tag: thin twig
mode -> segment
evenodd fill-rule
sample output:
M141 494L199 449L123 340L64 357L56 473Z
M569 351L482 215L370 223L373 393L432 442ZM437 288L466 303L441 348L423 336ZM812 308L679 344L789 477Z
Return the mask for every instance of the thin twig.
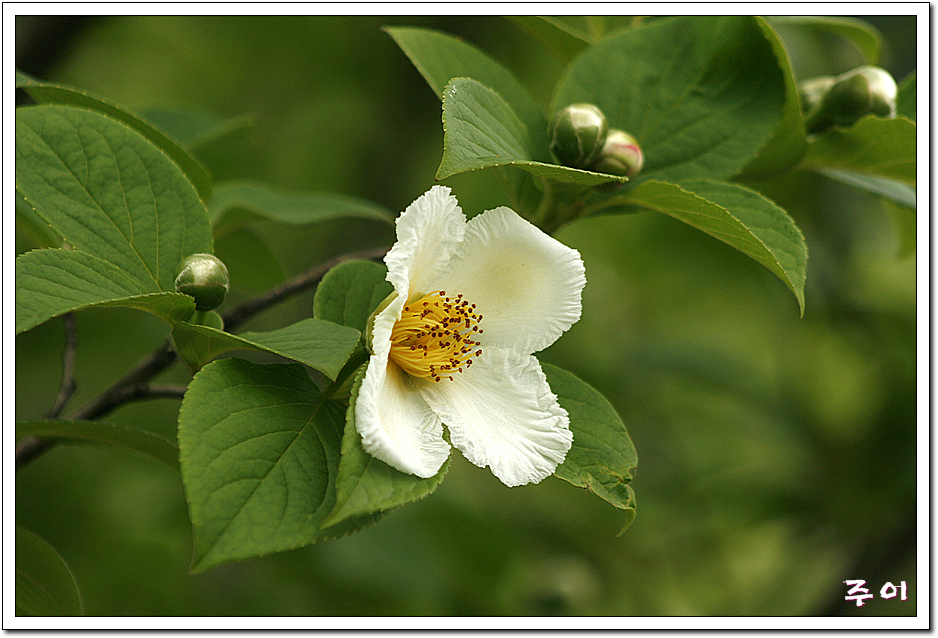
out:
M61 413L77 387L74 376L74 361L77 344L75 316L70 312L62 316L65 335L65 344L62 356L62 378L59 392L55 402L45 416L44 419L56 419Z
M169 386L153 386L146 383L177 360L177 354L169 338L163 344L97 397L69 416L69 420L94 420L106 415L125 402L147 398L183 396L186 388ZM382 248L344 254L307 270L266 292L233 308L222 315L228 331L290 296L314 287L330 269L342 262L354 259L379 259L388 251L387 246ZM55 445L55 439L40 439L29 437L18 443L16 451L16 469L18 470Z
M332 268L345 261L356 259L375 260L381 258L388 251L387 247L377 248L342 255L309 269L276 287L227 311L222 314L226 331L230 332L257 314L290 296L299 293L316 286L325 274Z

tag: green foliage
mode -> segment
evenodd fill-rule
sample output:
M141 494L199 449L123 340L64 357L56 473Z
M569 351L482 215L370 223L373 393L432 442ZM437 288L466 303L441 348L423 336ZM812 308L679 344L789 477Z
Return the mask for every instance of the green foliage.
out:
M772 24L777 25L792 26L834 34L848 41L860 51L868 64L874 65L879 64L883 44L880 32L869 23L859 19L843 16L777 16L770 19Z
M572 374L552 365L543 365L551 390L557 395L559 403L569 413L571 430L574 435L573 444L564 461L557 469L556 476L576 486L588 489L626 514L626 520L619 534L628 528L636 516L636 498L629 484L638 462L637 454L625 427L615 410L600 393Z
M91 110L108 115L137 131L170 157L186 174L198 191L201 198L206 201L211 197L212 191L211 179L205 170L187 151L148 121L129 111L104 99L77 88L61 84L43 82L17 71L16 76L16 86L24 90L39 103L70 105Z
M182 257L198 252L212 252L212 244L206 211L190 181L164 153L139 133L107 115L72 106L50 105L17 109L16 179L18 191L42 218L76 250L53 249L35 252L18 258L17 328L19 332L64 312L94 305L127 306L148 310L172 322L188 311L186 297L174 294L173 280Z
M193 528L195 551L192 567L193 574L223 563L282 551L350 533L378 521L380 514L358 517L327 528L324 522L336 504L336 479L339 465L345 406L324 397L300 364L257 365L240 359L224 359L205 366L192 380L179 414L180 463Z
M218 328L190 323L177 323L173 329L173 340L180 355L194 372L223 353L238 350L250 350L270 352L303 363L320 371L331 379L335 379L358 343L360 335L358 331L326 321L309 318L276 330L265 332L245 332L235 336Z
M739 614L843 612L842 578L914 579L914 560L892 561L888 575L868 557L910 552L904 531L914 520L914 265L896 260L915 252L916 164L916 83L914 70L900 85L896 119L872 117L807 137L792 65L805 57L788 33L820 33L877 64L885 42L876 28L849 17L519 17L482 39L500 61L465 41L472 28L450 21L451 35L430 28L384 26L393 43L357 19L188 21L145 18L104 25L72 54L86 62L61 71L136 105L157 96L199 108L130 110L81 89L16 73L16 84L40 104L16 109L16 222L17 437L71 444L17 475L17 515L54 544L17 527L17 615L85 613L71 566L94 614L149 613L524 615ZM455 454L428 480L402 473L365 453L355 422L356 401L367 364L368 318L392 290L382 263L348 260L324 274L313 295L281 306L254 331L230 334L216 312L201 313L172 284L182 257L213 251L229 264L233 299L280 284L290 273L384 241L401 202L426 189L434 160L468 212L505 199L523 216L582 252L588 275L581 322L540 357L552 391L569 416L574 445L550 482L511 491ZM188 386L172 442L162 409L114 403L104 423L65 413L75 375L80 392L99 392L124 372L109 364L151 337L148 322L107 321L114 313L81 313L76 372L69 371L76 346L67 326L62 385L51 420L39 420L55 390L61 332L38 325L65 312L114 306L142 310L168 322L181 365L166 375ZM546 139L550 113L572 102L591 102L642 144L646 165L632 180L557 164ZM439 113L413 94L397 44L442 102L442 157L438 149ZM322 119L359 137L339 144L309 144L296 131ZM794 293L803 319L783 311L791 304L737 254L761 263ZM188 42L184 55L160 42L146 63L146 34L160 24ZM227 151L251 131L273 161L249 162ZM520 26L561 63L550 68L520 40L500 47ZM116 387L142 391L158 371L138 365ZM635 484L644 508L624 542L596 531L636 520ZM365 529L408 503L387 524L339 543L317 544ZM133 93L141 68L152 69L152 92ZM333 179L347 195L303 189ZM320 48L342 52L333 65L311 54ZM190 574L223 568L191 579L180 561L194 545ZM895 225L895 237L883 236L883 207ZM645 458L637 484L635 438ZM217 116L264 108L257 118ZM705 231L737 252L685 230ZM907 605L868 613L908 613ZM180 471L181 482L150 459ZM294 363L259 364L275 355ZM130 586L135 599L111 595ZM115 63L102 69L101 50Z
M528 131L498 94L472 79L458 78L450 81L443 92L444 152L436 179L443 179L459 173L486 168L504 166L517 166L539 177L558 182L569 182L585 186L593 186L610 182L622 182L626 178L535 161Z
M450 459L445 462L438 473L433 477L425 479L403 473L372 457L363 449L361 439L355 425L355 405L365 368L356 375L351 394L341 448L341 459L336 486L337 500L335 507L326 524L331 525L351 519L384 511L424 498L438 487L449 469Z
M809 145L809 152L803 164L807 167L817 167L843 169L864 175L898 180L914 186L916 182L916 123L902 117L885 119L870 115L859 120L848 129L835 128L818 135Z
M155 433L114 424L86 421L42 420L44 421L22 422L16 424L16 435L18 440L24 437L38 437L56 440L60 439L67 443L86 443L107 445L134 451L156 460L175 470L179 470L178 449L174 443Z
M56 551L43 539L24 528L16 526L16 546L15 608L17 616L74 616L83 615L83 607L81 597L72 572Z
M393 291L393 286L386 280L387 268L377 263L358 260L350 260L333 268L325 275L317 288L313 303L314 316L320 319L356 329L364 336L367 326L368 318L381 302Z
M370 219L390 223L394 217L386 208L359 198L327 193L291 193L256 183L244 182L228 182L218 186L209 205L209 214L213 224L215 235L219 236L259 220L268 220L291 226L308 226L335 219L356 218Z
M802 315L804 311L804 287L806 274L807 250L802 233L785 211L757 192L737 184L705 180L688 180L678 184L650 181L642 184L624 196L620 201L627 204L658 211L680 220L717 238L756 260L777 275L795 293Z
M602 40L582 53L567 69L556 90L552 102L553 111L570 103L594 103L606 114L610 127L627 131L639 141L645 154L645 166L635 182L651 179L669 181L696 178L725 179L738 173L757 153L776 130L785 100L785 83L775 52L755 18L745 17L687 17L659 20Z

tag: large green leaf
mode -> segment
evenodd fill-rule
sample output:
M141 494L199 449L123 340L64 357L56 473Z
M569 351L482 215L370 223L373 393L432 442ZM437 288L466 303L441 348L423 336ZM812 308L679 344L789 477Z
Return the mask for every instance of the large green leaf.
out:
M436 95L442 100L444 88L452 79L460 77L471 78L497 92L517 116L520 123L526 129L531 145L531 159L547 162L551 161L547 139L547 122L544 116L527 91L510 72L477 48L451 35L428 29L404 27L385 27L385 31L392 37L422 75Z
M785 211L757 192L738 184L705 180L690 180L677 184L654 181L642 184L621 197L621 203L664 213L703 231L739 250L763 265L778 276L795 293L802 315L804 311L804 286L806 273L807 249L802 233Z
M293 193L269 187L259 183L239 181L219 184L209 205L209 214L218 236L244 225L264 219L287 225L304 226L317 224L334 219L347 218L361 218L393 223L394 214L384 207L366 200L346 195L326 193Z
M672 181L695 178L725 178L735 175L747 165L775 133L786 101L786 81L772 45L756 18L737 16L690 16L657 20L610 37L586 49L568 68L558 86L552 104L553 111L575 102L595 103L605 113L610 127L624 130L635 136L645 152L645 166L636 179Z
M777 16L770 19L772 24L797 27L826 32L842 37L853 44L862 54L868 64L878 65L882 49L882 37L878 30L870 24L862 20L845 16Z
M823 133L810 141L808 154L803 163L804 167L843 169L858 173L898 180L912 185L916 185L916 146L917 128L915 123L903 117L885 119L871 115L863 117L848 129L836 127Z
M377 307L393 290L393 286L386 280L387 270L384 265L362 260L351 260L338 265L327 272L317 287L313 302L313 313L316 318L356 329L364 335L369 317Z
M526 130L509 106L496 92L472 79L456 78L446 86L443 100L444 152L436 177L441 179L464 172L499 166L517 166L535 175L554 181L590 186L611 182L623 182L626 178L535 161L532 156Z
M58 553L43 539L23 527L16 526L15 565L15 604L17 616L72 616L83 615L83 606L79 590L70 569Z
M236 335L209 326L180 323L173 327L173 339L179 353L193 370L197 370L222 353L237 350L252 350L270 352L303 363L320 371L330 379L335 378L359 343L360 334L357 330L327 321L309 318L276 330L265 332L247 332Z
M180 463L192 523L195 549L192 570L194 574L221 564L291 549L356 531L377 521L382 513L350 519L327 529L322 524L336 504L335 487L345 415L345 405L324 398L301 364L258 365L239 359L225 359L208 364L192 379L179 414Z
M804 157L807 149L807 142L801 106L801 102L788 54L783 44L771 26L761 18L757 18L760 27L771 45L783 75L785 84L785 101L782 117L773 136L759 153L742 171L742 178L763 179L790 169Z
M624 425L613 407L599 392L572 374L549 364L542 364L551 389L556 395L561 406L568 412L573 439L573 444L564 461L555 472L556 476L576 486L588 489L598 496L626 513L626 521L620 533L630 525L636 514L636 504L634 492L629 485L638 462L636 451Z
M77 88L61 84L45 82L16 71L16 87L24 89L36 102L67 104L97 111L109 115L136 130L167 154L176 164L180 166L197 189L201 198L206 201L211 197L212 191L211 179L205 169L183 148L150 122L139 116L102 98Z
M22 422L16 424L16 439L29 436L60 440L65 443L87 443L111 445L140 453L163 463L169 467L178 471L179 467L178 456L178 449L174 443L154 433L114 424L86 421L47 420L43 421Z
M173 292L154 292L116 266L96 256L76 250L54 249L40 249L18 256L15 263L16 305L15 321L17 334L67 312L92 307L128 307L149 312L172 324L187 320L195 311L194 299L186 295Z
M99 112L63 105L45 105L16 109L16 186L30 204L72 247L111 263L150 292L172 291L176 270L182 258L193 253L212 252L211 234L206 211L189 179L168 156L146 138L125 124Z
M369 455L362 447L361 436L355 427L355 405L366 368L363 367L355 380L347 413L341 451L341 458L336 488L337 499L336 506L326 522L330 524L339 523L351 518L388 510L424 498L435 490L442 481L449 468L450 459L446 460L436 476L424 479L404 473Z

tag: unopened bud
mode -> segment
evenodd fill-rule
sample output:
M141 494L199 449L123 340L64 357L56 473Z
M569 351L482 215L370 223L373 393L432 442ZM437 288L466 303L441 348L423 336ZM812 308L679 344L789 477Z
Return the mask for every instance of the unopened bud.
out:
M889 118L895 117L898 88L894 80L888 72L878 67L863 66L836 77L817 102L810 106L805 118L806 130L810 133L817 133L833 126L849 126L864 115L871 114Z
M608 128L606 118L599 108L591 104L572 104L558 111L549 127L550 149L560 164L576 168L588 168L601 151L606 140Z
M195 299L197 312L212 310L220 305L224 301L229 289L229 276L227 268L221 260L211 254L197 253L186 257L180 265L179 273L174 281L176 291L191 296Z
M636 139L626 132L616 129L611 129L608 134L602 150L589 169L593 171L622 176L633 176L641 170L644 162L644 156L641 148Z

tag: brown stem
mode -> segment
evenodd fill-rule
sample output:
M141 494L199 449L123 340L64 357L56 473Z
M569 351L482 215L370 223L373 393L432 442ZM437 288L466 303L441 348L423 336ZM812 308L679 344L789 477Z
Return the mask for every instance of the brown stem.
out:
M65 345L62 356L62 379L59 393L54 404L46 414L44 419L56 419L61 413L77 387L74 377L74 361L77 344L75 321L73 313L67 313L62 316L65 335Z
M69 416L69 420L92 420L102 417L128 401L154 397L183 396L185 389L155 386L146 383L174 362L178 356L169 338L159 348L142 360L124 376L91 401ZM344 254L307 270L264 293L235 307L223 314L226 330L230 331L261 312L290 296L316 286L327 271L339 263L354 259L379 259L388 251L387 247ZM55 445L55 439L40 439L29 437L17 444L15 465L18 470ZM71 375L71 360L74 355L69 353L69 378ZM66 351L69 350L68 337Z

